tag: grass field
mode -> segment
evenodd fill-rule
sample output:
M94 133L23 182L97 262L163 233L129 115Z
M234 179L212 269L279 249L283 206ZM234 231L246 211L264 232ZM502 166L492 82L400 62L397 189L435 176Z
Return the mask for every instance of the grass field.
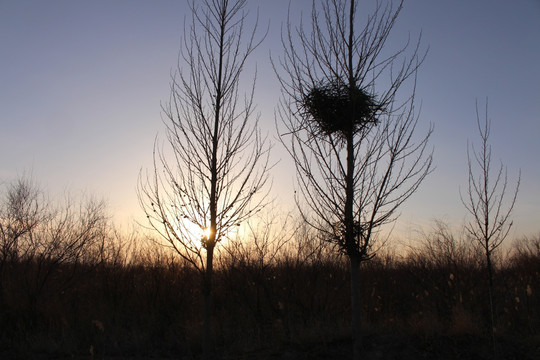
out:
M5 358L199 358L202 328L200 274L174 256L155 249L133 251L127 247L96 262L61 263L39 256L5 260L1 263L0 322L0 357ZM220 255L214 283L213 328L216 352L223 359L319 359L350 358L350 291L348 266L344 259L323 248L304 256L292 246L265 263L252 252ZM477 261L473 250L462 243L451 251L446 248L433 248L434 240L405 255L380 255L362 266L362 283L364 348L366 359L490 359L493 351L487 327L488 322L487 289L481 258ZM495 276L496 338L496 349L503 359L540 359L540 256L537 238L516 244L506 256L499 259Z

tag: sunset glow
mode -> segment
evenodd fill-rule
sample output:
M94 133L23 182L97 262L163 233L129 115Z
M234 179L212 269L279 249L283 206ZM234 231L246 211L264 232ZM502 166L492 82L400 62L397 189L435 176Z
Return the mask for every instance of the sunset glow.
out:
M210 228L206 227L208 228L203 228L202 231L202 236L201 236L203 240L206 240L210 238L211 232Z
M411 359L440 357L489 359L538 358L540 326L540 166L537 158L540 151L540 0L517 1L349 0L91 0L0 0L0 358L59 358L326 359Z
M116 221L128 228L134 220L144 222L135 192L138 171L152 165L152 148L156 135L164 136L160 104L168 99L171 70L177 63L184 18L189 18L188 2L107 1L67 2L10 1L0 4L0 26L2 55L0 105L0 180L7 182L26 172L32 172L36 179L54 194L68 190L92 193L107 200ZM430 223L433 218L444 218L459 225L462 220L462 207L458 190L467 183L466 145L475 135L475 100L489 97L494 157L509 165L509 175L522 169L523 181L515 211L514 229L519 233L532 234L538 231L536 215L540 198L540 172L535 156L540 150L537 135L540 131L539 75L540 47L536 37L540 30L538 2L437 2L425 1L407 1L387 46L391 49L421 30L424 44L431 48L418 77L417 97L421 102L420 122L434 125L433 143L436 169L419 190L403 207L397 227L409 232ZM255 95L262 133L275 138L274 112L281 91L267 54L275 58L281 54L281 23L285 21L289 4L292 19L309 13L312 0L286 1L249 0L247 10L252 13L260 12L260 27L270 26L266 39L247 64L245 75L252 76L257 63ZM294 167L282 146L275 145L271 152L273 191L283 209L293 209Z

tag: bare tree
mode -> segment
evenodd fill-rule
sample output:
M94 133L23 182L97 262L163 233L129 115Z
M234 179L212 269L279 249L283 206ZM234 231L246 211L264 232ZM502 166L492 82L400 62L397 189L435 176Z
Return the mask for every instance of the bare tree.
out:
M177 72L172 78L170 101L164 107L168 151L156 145L154 151L154 172L140 178L139 199L149 221L150 228L158 232L173 249L199 271L203 278L202 290L204 297L204 348L208 355L211 347L210 320L214 248L224 237L228 237L235 228L264 206L266 195L264 189L268 179L268 146L266 140L260 133L253 100L255 81L251 78L248 85L249 92L243 97L239 96L242 73L248 57L263 40L256 37L257 23L250 29L246 28L245 0L205 0L199 8L199 2L190 1L192 11L191 26L185 33Z
M67 263L94 262L98 259L108 226L105 203L93 198L83 199L78 203L68 196L64 202L50 202L42 191L30 178L23 177L8 186L0 205L0 262L37 261L41 260L58 264Z
M17 261L24 253L28 246L25 242L28 242L34 229L40 225L47 217L43 208L43 203L42 194L38 187L28 177L20 177L15 183L8 184L0 204L0 267L9 261Z
M354 343L354 357L359 358L361 349L361 309L359 267L361 263L374 257L373 241L380 227L396 219L399 206L413 194L430 171L432 162L431 154L426 149L431 130L417 140L414 135L418 122L415 104L416 73L425 56L420 49L420 37L416 43L408 42L396 51L389 54L383 50L402 8L402 1L395 7L390 3L385 6L378 2L374 12L369 15L364 26L360 27L357 22L358 9L355 1L331 0L313 4L310 29L305 29L303 23L294 28L289 18L282 40L285 52L278 66L274 63L284 94L278 110L278 115L286 129L282 140L296 164L299 193L297 199L299 208L307 222L325 235L326 239L337 244L350 260L351 275L352 327Z
M30 178L24 177L7 186L0 203L0 301L5 287L22 285L29 307L29 316L35 315L38 302L47 294L55 296L76 282L76 275L80 273L80 266L84 264L86 269L90 269L101 261L100 254L106 241L109 224L105 209L105 203L91 198L77 202L68 197L64 202L50 202L43 192ZM54 277L54 287L48 286Z
M486 98L485 116L482 122L477 102L476 107L476 117L480 140L480 147L477 151L473 145L468 146L467 152L468 166L468 187L465 197L461 196L462 202L467 210L472 216L472 220L466 224L466 228L472 238L480 244L485 255L485 262L489 288L490 323L492 340L495 352L495 310L493 292L493 273L492 254L497 250L508 235L512 225L510 216L516 202L521 176L520 171L516 186L510 198L507 197L508 185L507 169L502 163L494 170L491 165L492 155L489 140L491 122L488 116L488 102Z

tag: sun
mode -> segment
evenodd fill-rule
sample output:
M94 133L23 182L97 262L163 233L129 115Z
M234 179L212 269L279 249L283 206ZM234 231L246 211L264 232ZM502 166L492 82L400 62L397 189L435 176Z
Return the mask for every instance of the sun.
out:
M202 229L202 238L207 239L210 237L211 233L211 231L209 227L207 227Z

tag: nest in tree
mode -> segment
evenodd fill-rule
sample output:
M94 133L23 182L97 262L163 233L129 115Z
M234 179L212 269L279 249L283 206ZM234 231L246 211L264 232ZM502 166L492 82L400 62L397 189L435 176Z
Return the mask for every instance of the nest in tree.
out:
M357 87L350 87L336 81L331 83L314 86L304 97L302 102L302 106L305 112L309 116L310 120L314 122L320 133L327 135L337 134L342 137L348 134L353 134L371 124L377 124L376 114L382 110L382 106L376 101L375 96L369 93L365 90Z

